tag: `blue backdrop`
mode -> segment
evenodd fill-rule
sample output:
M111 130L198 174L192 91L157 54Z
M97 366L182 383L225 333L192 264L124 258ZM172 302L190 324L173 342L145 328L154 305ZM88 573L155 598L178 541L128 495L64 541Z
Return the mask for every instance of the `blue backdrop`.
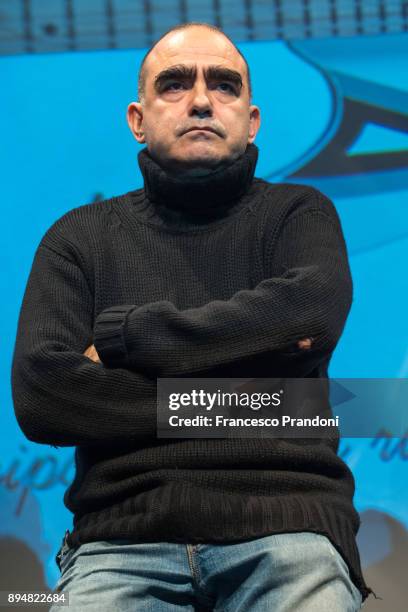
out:
M406 59L408 51L408 34L380 36L317 39L313 40L249 42L239 45L251 67L255 103L261 107L262 125L256 143L261 150L256 175L271 180L313 184L332 198L340 215L349 251L355 294L352 309L329 371L331 377L406 378L408 373L407 273L408 233L407 195L408 189L407 153L408 149ZM44 582L53 588L59 574L54 558L65 530L73 525L71 515L62 504L63 493L73 478L73 450L35 445L25 439L16 422L11 401L10 371L18 314L34 252L45 231L61 215L76 206L138 188L143 184L136 159L139 148L126 126L126 105L136 98L137 71L145 49L9 56L0 59L3 86L0 101L3 222L0 320L3 349L0 354L1 365L2 439L0 475L0 535L21 542L37 557L44 570ZM358 538L365 569L388 558L396 541L392 533L405 533L408 526L408 491L406 485L407 440L394 438L387 442L379 439L343 439L340 451L356 477L356 505L364 520Z

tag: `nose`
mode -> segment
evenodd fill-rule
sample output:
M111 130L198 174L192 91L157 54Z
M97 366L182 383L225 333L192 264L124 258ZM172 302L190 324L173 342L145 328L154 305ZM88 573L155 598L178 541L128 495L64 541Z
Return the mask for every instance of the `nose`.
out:
M207 84L196 81L192 90L189 113L192 116L198 116L198 118L202 118L211 117L213 113L212 104L210 98L208 97Z

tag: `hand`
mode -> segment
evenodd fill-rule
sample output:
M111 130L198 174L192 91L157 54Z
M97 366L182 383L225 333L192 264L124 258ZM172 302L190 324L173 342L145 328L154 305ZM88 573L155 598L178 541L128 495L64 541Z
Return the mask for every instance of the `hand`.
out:
M99 362L100 363L101 361L96 350L95 346L93 344L89 346L83 354L95 362Z
M308 338L298 341L298 347L302 349L310 349L311 347L313 338Z

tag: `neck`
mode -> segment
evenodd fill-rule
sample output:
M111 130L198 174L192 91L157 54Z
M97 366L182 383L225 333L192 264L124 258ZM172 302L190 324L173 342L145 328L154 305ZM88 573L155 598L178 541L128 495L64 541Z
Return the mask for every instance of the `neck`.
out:
M190 215L217 214L233 206L236 201L248 191L253 179L258 156L258 149L256 145L250 143L243 154L226 166L204 175L176 177L157 163L148 152L147 148L142 149L138 155L139 166L144 179L144 190L146 198L153 204Z

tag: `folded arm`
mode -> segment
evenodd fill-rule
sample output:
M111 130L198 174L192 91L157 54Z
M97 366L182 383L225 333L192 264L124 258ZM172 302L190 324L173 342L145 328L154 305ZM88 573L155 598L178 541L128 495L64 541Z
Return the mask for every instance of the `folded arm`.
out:
M291 376L304 376L333 351L341 335L352 302L352 283L344 239L338 217L329 215L319 209L315 208L302 211L287 220L274 248L266 259L268 276L253 289L240 290L228 300L215 300L197 308L178 310L168 299L139 306L129 304L107 308L97 317L94 332L94 344L102 361L109 367L126 367L161 377L202 372L267 352L275 356L277 363L290 367ZM274 269L275 261L284 262L278 275ZM310 348L300 342L305 339L312 339Z
M120 444L150 435L156 436L156 381L126 369L108 369L83 354L92 339L93 325L93 298L82 271L75 262L41 244L36 252L23 299L19 319L11 373L13 403L17 420L27 439L40 443L61 446Z

